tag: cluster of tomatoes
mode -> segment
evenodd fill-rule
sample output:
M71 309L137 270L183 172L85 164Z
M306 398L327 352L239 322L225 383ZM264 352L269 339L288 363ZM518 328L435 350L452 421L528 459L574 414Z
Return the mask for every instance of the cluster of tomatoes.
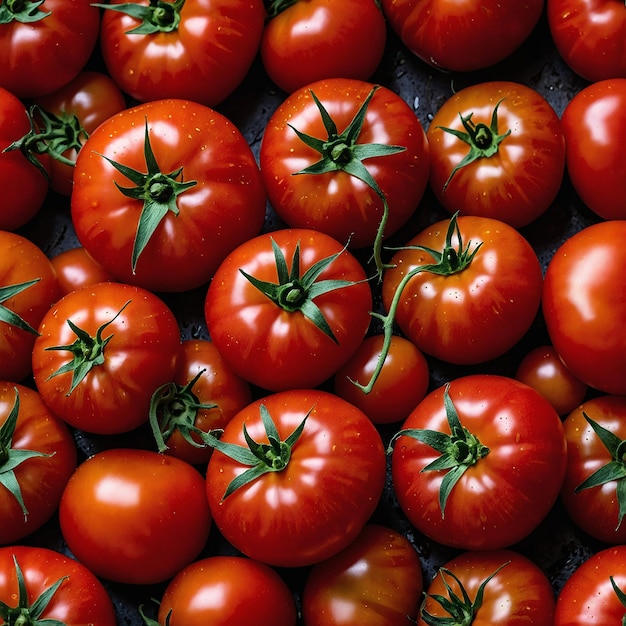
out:
M553 626L619 622L626 613L626 334L626 296L621 270L626 264L626 8L622 0L527 0L523 2L419 0L111 0L0 0L0 577L0 623L17 624L277 625L530 624Z

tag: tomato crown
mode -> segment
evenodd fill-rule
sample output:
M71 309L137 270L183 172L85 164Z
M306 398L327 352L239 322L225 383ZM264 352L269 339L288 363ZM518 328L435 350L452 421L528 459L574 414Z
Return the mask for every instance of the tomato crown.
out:
M92 6L119 12L140 20L141 24L137 27L126 32L125 34L136 34L140 35L151 34L162 32L172 32L177 30L179 26L181 18L181 12L186 0L174 0L173 2L161 0L150 0L148 7L131 2L115 5L94 3Z
M39 332L35 329L22 318L13 311L1 304L1 303L11 299L41 280L40 277L32 280L8 286L0 287L0 321L11 325L17 328L38 336Z
M42 12L39 8L44 2L44 0L5 0L0 6L0 24L7 24L13 21L24 23L31 23L39 21L49 16L52 12Z

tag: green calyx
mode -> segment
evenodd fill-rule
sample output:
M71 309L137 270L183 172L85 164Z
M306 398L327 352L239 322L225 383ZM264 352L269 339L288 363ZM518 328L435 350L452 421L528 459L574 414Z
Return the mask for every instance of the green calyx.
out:
M290 125L299 138L308 146L321 154L320 160L304 169L294 173L294 175L310 174L318 175L341 171L363 181L379 196L383 205L383 215L379 225L373 246L373 255L380 281L386 265L382 261L382 243L389 212L386 196L362 161L370 158L387 156L404 151L406 147L383 144L365 144L357 142L363 126L368 106L379 86L374 86L350 123L343 132L339 133L336 124L312 90L311 95L320 113L327 135L326 139L315 138L302 132Z
M610 576L609 578L613 589L622 606L626 608L626 594L619 587L615 581L613 576ZM626 626L626 612L622 618L621 622L621 626Z
M506 562L498 568L482 582L478 589L475 597L472 601L460 580L455 574L445 567L441 567L438 572L447 591L448 597L436 594L432 595L424 594L433 599L448 613L449 617L437 617L427 612L423 605L421 611L421 619L429 626L470 626L482 605L483 601L485 588L492 578L504 567L510 563ZM444 576L444 573L455 580L459 587L461 595L456 594Z
M71 352L73 356L71 360L49 376L47 380L68 372L72 372L72 380L70 388L66 395L69 396L80 383L94 367L102 365L105 361L105 348L114 335L102 337L104 331L122 312L131 303L129 299L113 318L99 327L94 338L68 319L68 324L77 337L72 344L49 347L45 350L63 350Z
M44 2L44 0L4 0L0 5L0 24L8 24L14 21L22 23L33 23L41 20L49 16L52 12L42 12L39 8Z
M266 14L268 19L272 19L285 10L297 3L300 0L265 0L266 10Z
M439 493L439 504L443 519L445 515L445 509L448 498L454 487L468 468L477 463L491 451L461 424L457 411L449 395L449 384L446 384L443 397L446 415L450 430L450 434L440 432L427 429L404 429L395 434L390 443L388 451L391 451L396 440L402 436L409 436L441 453L439 457L424 467L421 471L445 471Z
M175 179L182 176L182 167L168 174L162 173L151 147L148 128L148 123L146 118L144 148L147 172L143 173L116 162L104 155L100 155L136 186L134 187L122 187L115 181L116 186L122 194L129 198L142 201L143 205L134 241L131 261L133 274L135 272L137 263L140 256L161 222L169 212L178 215L179 211L177 204L177 197L188 189L196 185L197 181L180 182Z
M36 335L40 333L35 329L22 318L13 311L1 304L0 305L0 322L4 322L24 331ZM41 280L40 277L32 280L17 284L0 287L0 304L13 298L23 291L27 289Z
M143 620L145 626L162 626L159 622L147 616L144 611L144 605L138 605L138 611ZM171 622L172 608L166 615L164 626L169 626ZM159 604L158 600L153 599L151 600L157 604Z
M626 440L621 439L589 417L584 411L583 415L612 457L611 461L594 472L575 488L575 492L600 486L606 483L616 481L616 492L619 510L616 530L619 528L626 513L626 470Z
M440 126L438 128L455 136L469 146L469 152L453 169L445 183L443 189L444 194L453 177L460 169L481 158L489 158L497 153L501 142L512 132L509 128L504 134L498 134L498 120L497 111L503 99L500 99L494 108L489 126L483 123L475 124L472 119L473 112L465 116L459 115L466 132Z
M100 8L120 12L140 20L141 24L137 27L127 32L127 34L147 35L162 32L173 32L177 30L179 26L181 18L181 12L186 0L174 0L173 2L164 0L150 0L148 7L131 2L115 5L104 4L96 3L91 5Z
M43 591L41 595L35 599L33 603L29 605L28 592L24 576L15 556L13 557L18 585L18 602L17 606L13 607L8 606L5 602L0 601L0 617L7 626L66 626L66 623L53 618L42 617L51 601L58 590L68 577L66 576L58 580L50 587Z
M292 449L302 435L307 419L314 407L310 409L296 429L283 442L280 438L279 434L266 406L261 403L260 408L260 415L269 443L259 443L253 440L249 434L244 423L243 432L247 447L225 442L207 433L205 440L214 448L237 462L249 468L230 482L222 498L224 500L238 489L271 472L280 472L287 468L291 458Z
M300 243L296 244L290 270L283 253L272 237L271 243L277 269L278 283L260 280L239 269L242 275L267 297L284 310L291 313L300 312L311 321L320 330L337 344L337 340L322 312L314 301L320 295L356 284L346 280L317 280L323 271L331 265L338 256L344 252L345 248L340 252L325 258L312 265L305 273L301 275L300 268Z

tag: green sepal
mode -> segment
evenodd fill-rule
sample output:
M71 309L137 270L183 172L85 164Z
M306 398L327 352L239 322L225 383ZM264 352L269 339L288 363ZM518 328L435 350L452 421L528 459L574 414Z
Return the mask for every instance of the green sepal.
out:
M284 11L298 2L300 0L265 0L266 12L267 19L271 19L275 17Z
M626 593L620 589L615 581L613 576L610 576L609 578L613 589L616 595L622 606L626 608ZM626 626L626 613L622 616L621 625Z
M138 611L144 622L145 626L162 626L159 622L147 616L144 611L144 605L138 605ZM167 613L164 626L169 626L170 624L172 613L172 608L168 613ZM153 598L152 597L152 601L158 605L159 601Z
M91 6L123 13L141 21L139 26L125 33L125 34L148 35L162 32L166 33L176 31L180 25L181 13L185 0L174 0L172 3L164 0L151 0L148 6L138 4L131 2L115 5L96 3L92 4Z
M14 21L25 24L37 22L51 15L51 12L44 12L39 9L45 0L4 0L0 7L0 24L8 24Z
M35 335L39 335L38 331L35 329L22 318L13 311L1 304L0 305L0 321L14 326L19 329ZM0 287L0 303L4 302L16 296L41 280L39 277L22 283Z

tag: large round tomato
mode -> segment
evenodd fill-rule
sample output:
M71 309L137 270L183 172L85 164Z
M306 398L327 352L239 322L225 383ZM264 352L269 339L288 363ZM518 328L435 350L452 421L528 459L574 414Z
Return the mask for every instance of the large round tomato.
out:
M610 394L626 394L626 336L623 331L626 324L626 286L623 279L622 269L626 263L626 221L611 220L586 227L569 238L557 249L548 266L544 281L542 305L547 328L552 344L563 362L576 377L592 387Z
M565 141L559 118L546 99L530 87L510 81L494 81L472 85L457 92L445 102L434 115L427 132L431 158L430 184L437 198L451 213L458 212L462 215L478 215L499 219L515 227L525 226L547 210L560 188L565 168Z
M73 426L92 433L111 434L129 431L147 422L151 397L155 389L173 378L180 352L180 331L173 313L157 296L143 289L119 283L100 283L91 287L84 287L65 296L47 312L42 321L32 354L34 379L43 400L54 413Z
M591 82L612 78L626 78L626 48L624 44L626 37L626 7L622 0L547 0L547 16L551 34L558 51L569 67L579 75Z
M568 103L561 118L567 149L567 168L573 187L586 206L602 218L609 220L626 218L626 204L623 199L626 194L626 97L626 77L595 82L580 90Z
M231 419L219 440L209 461L206 478L208 500L215 522L226 539L236 548L250 557L272 565L290 567L310 565L336 554L356 538L376 508L385 483L386 461L382 441L375 427L361 411L334 395L318 390L293 390L270 395L251 404Z
M485 217L464 216L433 224L408 242L391 260L392 267L384 273L382 295L386 309L395 319L405 335L422 351L448 363L463 364L481 363L503 354L522 338L533 322L540 305L542 282L542 274L539 260L529 243L517 230L503 222ZM435 271L429 271L429 265L435 266Z
M261 176L253 154L244 137L227 118L207 107L191 101L159 100L127 109L102 123L85 143L77 158L71 202L72 221L81 244L99 263L119 280L157 291L185 291L207 283L223 258L239 244L260 232L264 220L266 200Z
M494 0L382 0L383 10L391 26L408 48L424 62L444 70L469 71L488 67L505 58L516 50L528 37L539 20L544 6L544 0L526 0L515 2L505 2Z
M246 242L231 253L218 269L208 290L205 303L205 316L210 336L227 364L241 377L267 390L275 391L300 387L315 387L331 377L356 351L363 339L369 326L372 301L371 291L363 269L354 256L337 241L320 232L303 229L285 229L262 235Z
M0 516L2 520L0 527L0 544L9 544L20 540L42 526L56 512L63 491L76 466L77 456L74 440L65 423L51 414L36 391L24 386L6 382L0 382Z
M379 65L384 53L387 33L385 19L376 0L343 0L340 4L333 0L273 0L269 5L270 18L265 27L260 46L261 59L270 78L283 90L290 93L299 88L321 79L338 77L368 80Z
M339 553L313 566L307 578L302 599L303 618L305 626L406 626L416 619L422 588L422 574L419 556L407 538L395 530L374 524L368 524L351 544Z
M97 576L126 584L150 584L164 581L174 576L197 557L206 543L211 525L211 518L204 490L204 480L198 471L184 461L146 450L116 448L97 453L83 462L69 480L60 502L59 517L62 535L72 553Z
M566 444L559 416L547 400L529 386L508 377L478 374L460 377L430 393L412 412L395 438L392 460L392 479L400 506L414 526L434 541L460 549L493 549L506 547L523 539L540 524L557 500L565 472L567 460Z
M0 618L6 624L62 624L66 626L83 626L87 624L95 626L116 626L117 622L113 604L103 585L89 569L72 558L44 547L10 546L0 548Z
M113 0L105 6L100 35L100 45L103 58L109 73L121 89L140 102L170 98L187 99L214 107L231 94L242 81L251 66L258 50L264 24L265 10L262 0L135 0L129 3L124 0Z

